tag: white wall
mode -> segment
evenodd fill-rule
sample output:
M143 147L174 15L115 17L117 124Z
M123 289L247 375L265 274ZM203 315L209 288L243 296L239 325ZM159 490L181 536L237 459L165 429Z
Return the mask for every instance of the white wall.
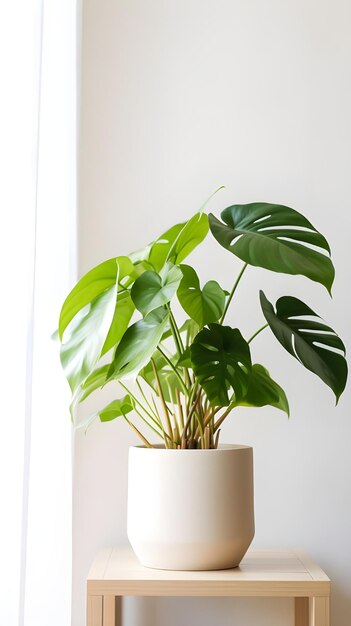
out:
M85 0L83 4L79 230L81 272L103 259L141 247L168 226L191 215L219 184L227 185L208 207L218 212L230 203L258 200L285 203L305 213L330 241L337 273L332 301L322 288L302 278L281 276L251 268L240 288L240 299L230 320L248 334L259 326L258 287L264 288L270 299L286 294L299 296L324 316L350 345L349 305L350 159L351 132L350 37L351 4L346 0ZM350 492L351 450L350 391L346 392L336 409L331 392L280 348L268 331L257 340L255 347L257 360L266 364L290 396L292 419L273 409L236 411L223 430L223 441L246 443L255 446L256 546L300 546L309 551L333 579L333 626L351 625L351 509ZM126 479L127 447L135 441L122 422L96 425L86 435L77 433L75 447L74 552L74 626L84 626L84 581L90 562L98 548L125 539ZM156 626L232 624L284 626L292 625L292 605L289 601L149 600L130 603L130 624ZM228 289L241 264L210 240L191 257L204 279L214 276Z

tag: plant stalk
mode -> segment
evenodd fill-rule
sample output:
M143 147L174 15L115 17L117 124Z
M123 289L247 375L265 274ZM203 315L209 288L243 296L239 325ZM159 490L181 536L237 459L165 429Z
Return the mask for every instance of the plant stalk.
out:
M253 339L266 328L270 325L267 323L266 323L255 332L250 338L247 343L250 344Z
M244 272L246 269L248 264L246 263L245 263L242 268L236 280L228 298L224 311L219 323L222 325L229 307L232 299L240 281Z

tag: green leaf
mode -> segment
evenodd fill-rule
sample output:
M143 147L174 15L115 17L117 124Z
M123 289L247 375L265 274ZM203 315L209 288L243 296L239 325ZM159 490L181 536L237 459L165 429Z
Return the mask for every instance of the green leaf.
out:
M145 271L135 282L131 291L131 297L137 309L145 316L154 310L170 302L178 287L182 277L182 273L180 269L168 262L161 272L160 275L153 271Z
M284 348L308 369L318 376L321 380L333 390L337 401L345 387L347 379L347 364L345 358L345 346L334 330L319 320L322 319L304 303L295 297L286 296L279 298L276 304L276 311L261 290L260 295L261 306L265 317L273 333Z
M164 265L168 257L170 250L184 227L185 227L186 223L180 223L173 226L164 233L152 244L147 248L148 252L147 260L154 268L156 272L160 271Z
M251 359L249 347L239 330L217 324L210 324L208 328L202 329L195 338L190 350L193 367L195 375L208 397L213 406L228 406L234 394L236 403L244 397L248 387L249 374L251 370ZM229 391L233 391L229 397Z
M157 346L160 341L163 334L168 323L168 313L165 307L160 307L128 328L117 347L108 375L108 380L114 379L118 380L124 377L130 377L136 375L149 361Z
M193 365L191 359L191 351L190 346L188 346L181 355L178 359L177 364L177 366L179 366L192 369Z
M70 406L70 412L72 420L75 421L76 413L76 408L78 404L82 402L88 397L96 390L104 386L106 382L108 370L109 370L110 364L106 364L99 367L92 371L87 377L79 386L75 391Z
M134 304L131 297L130 291L123 291L117 294L117 299L113 319L101 353L101 357L105 354L119 342L127 329L135 308Z
M61 310L59 322L59 334L61 341L64 332L68 325L77 313L116 283L117 269L119 273L119 283L123 285L123 281L134 271L134 266L128 257L121 256L105 261L92 269L80 279L65 300Z
M151 246L148 261L152 264L156 271L160 271L166 261L170 261L175 265L181 263L203 240L209 231L208 218L206 214L199 212L186 222L174 225L159 237Z
M180 265L183 276L178 289L177 294L180 304L188 315L197 323L200 328L208 324L219 320L223 312L225 304L225 294L218 283L213 280L207 282L201 291L199 279L195 270L191 267L187 265Z
M237 406L260 407L270 405L284 411L289 415L289 404L285 392L270 376L268 370L259 364L253 364L248 383L248 388L245 396L237 403Z
M152 356L159 378L164 398L167 402L176 402L176 388L182 393L182 387L180 382L173 369L172 368L160 352L157 349ZM157 386L154 371L150 360L140 372L140 375L147 383L151 387L156 394L157 392ZM171 357L172 364L176 364L176 357Z
M221 213L222 222L210 213L209 218L211 232L219 243L248 264L287 274L300 274L325 286L330 293L334 277L334 269L330 256L330 249L327 241L303 215L288 207L276 204L260 203L252 203L245 205L234 205L227 208Z
M129 394L122 397L124 398L114 400L108 404L105 408L98 412L98 416L101 422L111 421L119 417L124 416L133 410L133 402Z
M66 329L64 340L61 346L60 356L62 366L73 393L91 372L100 357L102 349L109 331L112 321L114 313L116 300L117 284L105 291L90 304L77 314Z
M175 240L168 254L167 260L169 260L175 264L179 264L204 240L209 230L209 223L207 214L201 212L194 215L184 226Z

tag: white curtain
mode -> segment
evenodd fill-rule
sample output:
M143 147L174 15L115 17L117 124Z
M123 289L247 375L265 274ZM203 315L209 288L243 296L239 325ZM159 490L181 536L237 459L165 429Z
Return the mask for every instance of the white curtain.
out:
M0 196L1 218L0 242L1 292L0 320L1 338L1 391L0 502L0 626L68 626L71 622L71 431L68 411L69 393L59 365L58 345L50 338L56 327L60 305L75 277L76 143L76 83L77 9L75 0L0 0L0 54L1 76L0 112Z

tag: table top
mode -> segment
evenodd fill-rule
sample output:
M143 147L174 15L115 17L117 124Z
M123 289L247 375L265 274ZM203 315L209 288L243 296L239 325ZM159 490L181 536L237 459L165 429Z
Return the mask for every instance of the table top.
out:
M320 567L303 551L297 550L250 549L239 566L233 569L212 571L180 571L160 570L143 567L139 562L129 546L119 546L101 551L94 560L87 579L87 595L178 596L252 596L289 597L328 596L330 592L330 580Z

